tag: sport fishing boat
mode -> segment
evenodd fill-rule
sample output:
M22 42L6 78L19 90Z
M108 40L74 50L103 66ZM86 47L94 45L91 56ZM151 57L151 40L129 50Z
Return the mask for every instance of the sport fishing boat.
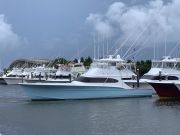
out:
M21 85L29 97L33 100L41 100L62 99L87 99L112 98L133 97L143 97L152 96L152 90L148 89L138 90L140 89L133 89L123 82L120 72L114 66L110 66L106 63L93 63L88 71L83 74L75 80L70 83L22 83Z
M145 89L143 88L153 89L155 93L154 87L153 87L146 82L160 81L159 80L159 74L162 73L160 74L164 76L164 77L166 76L168 80L176 79L175 78L175 77L179 71L180 69L180 58L172 58L169 56L165 56L160 60L152 60L152 62L151 69L145 74L140 78L139 83L139 88ZM137 80L134 80L134 84L133 84L133 80L130 82L132 82L131 85L134 85L136 87L137 87L137 83L135 81Z
M160 63L159 61L158 67L160 68L153 69L156 71L156 75L152 76L145 76L151 78L150 80L146 79L146 83L147 82L153 87L160 98L175 98L179 97L179 91L180 73L180 58L171 58L166 57L166 59L163 59Z

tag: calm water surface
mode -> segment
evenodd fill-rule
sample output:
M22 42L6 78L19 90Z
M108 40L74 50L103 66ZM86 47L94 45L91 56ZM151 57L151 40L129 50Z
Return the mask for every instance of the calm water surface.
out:
M169 101L163 102L158 100L157 96L150 98L109 99L97 100L75 100L39 102L31 102L25 95L22 90L20 86L12 86L0 85L0 134L5 135L180 135L180 102L174 101L175 102Z

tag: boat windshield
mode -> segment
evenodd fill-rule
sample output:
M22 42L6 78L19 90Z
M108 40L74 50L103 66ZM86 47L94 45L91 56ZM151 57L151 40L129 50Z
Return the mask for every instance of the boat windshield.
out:
M162 68L162 61L152 61L152 67L155 68Z
M135 63L120 63L117 65L117 69L121 70L128 69L128 70L135 71L136 69L136 67Z
M153 61L152 63L152 67L155 68L175 68L177 63L175 62L167 62L157 61Z
M144 75L144 77L143 75L141 79L145 79L154 80L179 80L179 78L175 76L156 76L148 75Z
M159 76L147 75L143 75L141 79L155 80L166 80L166 76Z
M175 68L176 64L177 63L171 62L163 62L163 68Z
M114 83L118 82L118 80L111 78L102 78L88 77L80 77L76 79L76 81L90 83Z

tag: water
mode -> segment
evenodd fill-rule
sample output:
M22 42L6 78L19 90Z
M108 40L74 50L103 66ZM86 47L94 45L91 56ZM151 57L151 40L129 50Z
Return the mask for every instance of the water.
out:
M158 97L146 98L142 98L114 99L92 100L75 100L39 102L31 102L25 95L19 86L12 86L0 85L0 134L5 135L73 135L171 135L179 135L180 131L180 102L174 101L158 101Z

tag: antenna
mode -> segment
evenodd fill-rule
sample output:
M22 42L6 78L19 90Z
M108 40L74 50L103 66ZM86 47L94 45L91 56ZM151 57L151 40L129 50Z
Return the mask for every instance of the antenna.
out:
M103 32L103 37L102 41L103 45L103 59L104 57L104 34Z
M95 32L94 34L93 39L94 43L93 41L94 45L94 61L96 58L96 43L95 36Z
M99 33L98 35L98 60L99 58Z
M155 47L156 47L155 43L155 39L154 41L154 61L156 57L156 48Z
M154 55L154 60L156 55L155 49L156 45L155 44L156 44L155 37L155 33L154 35L154 53L153 51Z
M166 46L167 48L166 43L166 36L167 36L165 31L165 57L166 55L166 48L167 50Z
M79 46L78 48L78 59L80 59Z
M106 39L107 37L107 56L108 54L108 48L109 50L108 45L108 33Z
M159 57L159 50L158 45L159 41L158 43L159 39L158 41L158 36L156 36L156 45L155 43L156 47L156 59L160 58Z

